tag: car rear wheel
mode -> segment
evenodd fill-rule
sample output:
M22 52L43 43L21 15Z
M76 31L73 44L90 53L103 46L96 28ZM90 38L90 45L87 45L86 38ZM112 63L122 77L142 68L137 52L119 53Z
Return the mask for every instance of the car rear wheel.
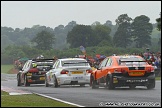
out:
M85 84L80 84L81 87L85 87Z
M53 76L53 87L56 88L58 87L58 83L56 78L57 77Z
M45 87L49 87L48 80L47 82L47 77L45 75Z
M137 87L134 85L129 85L130 90L131 89L135 89Z
M106 84L108 89L110 89L110 90L115 88L113 84L113 82L112 77L107 76L107 83Z
M25 75L24 78L24 85L26 86L30 86L30 84L27 80L27 75Z
M20 75L17 75L17 86L21 86L22 85L21 82Z
M155 88L155 80L154 78L153 82L147 85L147 89L151 89Z

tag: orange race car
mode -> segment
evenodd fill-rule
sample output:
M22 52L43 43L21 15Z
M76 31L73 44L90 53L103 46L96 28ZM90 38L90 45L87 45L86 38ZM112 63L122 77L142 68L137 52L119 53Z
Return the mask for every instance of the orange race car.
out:
M103 86L108 88L109 89L115 89L113 88L118 87L129 86L130 88L134 88L137 86L145 86L148 88L146 89L151 89L155 87L155 78L154 67L148 64L141 56L129 55L125 56L114 56L106 57L99 65L91 74L90 79L90 84L93 89L95 88L99 88L99 86Z

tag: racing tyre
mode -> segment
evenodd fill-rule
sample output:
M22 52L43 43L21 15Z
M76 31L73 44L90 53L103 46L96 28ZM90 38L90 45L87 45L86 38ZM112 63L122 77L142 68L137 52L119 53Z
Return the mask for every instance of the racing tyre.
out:
M135 89L137 87L134 85L129 85L130 90L131 89Z
M24 78L24 86L30 86L30 84L27 80L27 75L25 75Z
M115 88L113 84L113 82L112 77L107 76L107 80L106 84L108 89L111 90Z
M20 75L17 75L17 86L21 86L22 85L21 82Z
M154 78L153 82L147 85L147 89L151 89L155 88L155 80Z
M99 85L98 85L96 80L94 80L93 76L92 79L92 89L100 88L99 87Z
M58 87L58 83L56 78L57 77L53 76L53 87L56 88Z
M47 77L45 75L45 87L49 87L48 80L47 82Z
M80 87L85 87L85 84L80 84Z

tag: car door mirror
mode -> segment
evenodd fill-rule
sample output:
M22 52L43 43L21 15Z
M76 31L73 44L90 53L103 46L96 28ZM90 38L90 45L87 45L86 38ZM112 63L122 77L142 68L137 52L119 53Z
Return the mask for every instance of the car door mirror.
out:
M22 67L17 68L22 71Z
M98 70L99 70L99 65L95 65L94 67Z

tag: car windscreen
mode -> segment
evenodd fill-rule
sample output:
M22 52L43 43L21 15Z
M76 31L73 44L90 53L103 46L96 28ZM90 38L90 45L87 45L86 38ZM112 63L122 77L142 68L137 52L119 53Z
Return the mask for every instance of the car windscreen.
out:
M67 61L62 61L61 63L63 67L70 66L89 66L89 62L82 60L65 60Z
M44 70L45 69L47 71L51 69L53 65L53 62L52 61L48 62L50 61L47 62L46 61L42 62L33 62L38 66L35 66L39 69L37 70Z
M118 63L120 65L131 66L135 65L140 66L146 65L147 64L145 60L141 57L126 57L128 58L124 57L126 58L122 57L124 58L119 58Z

